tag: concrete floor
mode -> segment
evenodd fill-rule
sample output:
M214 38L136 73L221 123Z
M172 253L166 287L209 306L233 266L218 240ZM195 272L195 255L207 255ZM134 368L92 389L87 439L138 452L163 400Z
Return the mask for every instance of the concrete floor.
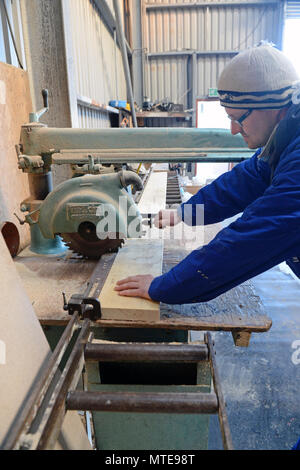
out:
M223 392L227 405L228 418L232 436L234 448L238 450L290 450L300 436L300 395L299 391L300 377L300 283L289 274L282 271L278 266L252 279L253 283L266 309L266 313L272 320L272 327L268 332L259 334L252 334L249 348L235 348L231 334L224 332L217 332L213 334L217 357L217 361ZM222 444L217 416L213 416L210 421L209 444L209 450L222 449ZM192 332L192 339L197 339L197 332Z

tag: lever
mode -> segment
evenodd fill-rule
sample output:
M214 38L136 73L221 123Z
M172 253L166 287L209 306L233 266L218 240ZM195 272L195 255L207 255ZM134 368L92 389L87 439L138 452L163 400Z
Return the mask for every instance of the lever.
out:
M21 226L22 225L26 223L26 220L23 220L14 212L15 217L17 218Z
M42 95L43 99L44 108L48 108L48 91L47 89L43 89L42 91Z
M43 89L42 92L43 102L44 108L34 113L30 113L29 116L29 121L30 123L35 122L39 122L39 120L43 114L47 112L49 110L48 103L48 91L47 89Z
M66 298L65 292L62 292L63 300L63 308L66 312L68 309L68 304Z

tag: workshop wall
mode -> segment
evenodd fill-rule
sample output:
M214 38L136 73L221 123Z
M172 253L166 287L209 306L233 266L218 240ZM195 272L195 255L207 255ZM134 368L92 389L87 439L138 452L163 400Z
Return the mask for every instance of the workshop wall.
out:
M100 10L103 2L88 0L73 0L70 5L69 32L68 41L72 43L74 76L78 102L78 121L79 127L95 128L104 127L110 127L109 113L105 109L110 100L127 100L126 84L124 74L121 53L116 41L106 25ZM114 14L112 2L106 3L113 22ZM121 12L123 2L120 2Z
M45 87L49 92L49 110L42 118L42 122L51 127L96 128L111 127L108 105L110 100L127 98L126 86L120 50L115 44L111 23L114 24L114 15L112 9L112 2L108 3L104 0L20 0L25 50L34 110L40 110L43 106L41 91ZM54 188L63 181L71 177L71 171L67 165L62 166L52 165L52 171Z
M22 19L26 56L33 100L34 109L40 109L42 105L41 90L46 87L49 91L49 113L43 116L43 122L53 127L84 127L93 128L110 127L109 113L107 109L110 100L127 98L126 85L120 49L115 43L112 28L114 24L114 16L112 3L105 0L20 0L21 4ZM120 1L121 8L124 3Z
M22 214L20 211L20 203L30 195L29 189L28 176L18 169L17 156L15 145L19 143L21 126L28 121L28 116L32 109L28 77L28 74L24 71L11 65L0 62L0 172L1 176L0 183L0 227L6 222L13 223L18 231L20 238L20 249L28 245L30 240L29 229L27 224L21 226L14 215L14 211L22 218Z
M74 59L76 87L78 95L82 95L102 104L108 105L109 100L116 99L126 99L126 87L120 50L101 18L97 7L94 2L87 0L74 0L72 4L70 21L74 54Z
M161 3L161 0L147 0L144 4L143 45L145 52L144 60L145 68L145 76L144 81L145 95L153 101L167 99L175 103L184 104L185 109L192 107L196 98L203 98L207 96L209 88L217 87L217 78L222 70L235 54L264 40L273 41L280 49L282 40L282 28L283 2L274 1L270 2L263 1L249 2L245 0L239 2L230 0L197 2L193 0L182 2L171 0Z

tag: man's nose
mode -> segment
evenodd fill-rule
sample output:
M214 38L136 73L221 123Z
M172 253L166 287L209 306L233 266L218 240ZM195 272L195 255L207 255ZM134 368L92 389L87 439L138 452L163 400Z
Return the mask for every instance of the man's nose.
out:
M230 128L232 135L236 135L236 134L240 133L242 128L241 127L237 122L233 121L231 121L231 130Z

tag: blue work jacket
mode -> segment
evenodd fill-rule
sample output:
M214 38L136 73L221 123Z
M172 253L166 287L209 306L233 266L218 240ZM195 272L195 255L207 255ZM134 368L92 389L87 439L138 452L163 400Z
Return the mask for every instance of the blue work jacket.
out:
M150 285L149 294L152 299L169 304L179 304L208 301L251 278L285 261L296 274L300 278L300 131L298 127L283 149L275 159L277 165L273 166L268 159L262 158L261 148L249 159L238 164L230 171L225 173L201 190L180 207L184 223L192 225L196 223L196 206L202 205L204 212L204 225L217 223L231 217L241 214L235 221L220 231L210 243L191 252L187 257L168 272L154 279ZM187 217L184 209L187 204L192 205Z

